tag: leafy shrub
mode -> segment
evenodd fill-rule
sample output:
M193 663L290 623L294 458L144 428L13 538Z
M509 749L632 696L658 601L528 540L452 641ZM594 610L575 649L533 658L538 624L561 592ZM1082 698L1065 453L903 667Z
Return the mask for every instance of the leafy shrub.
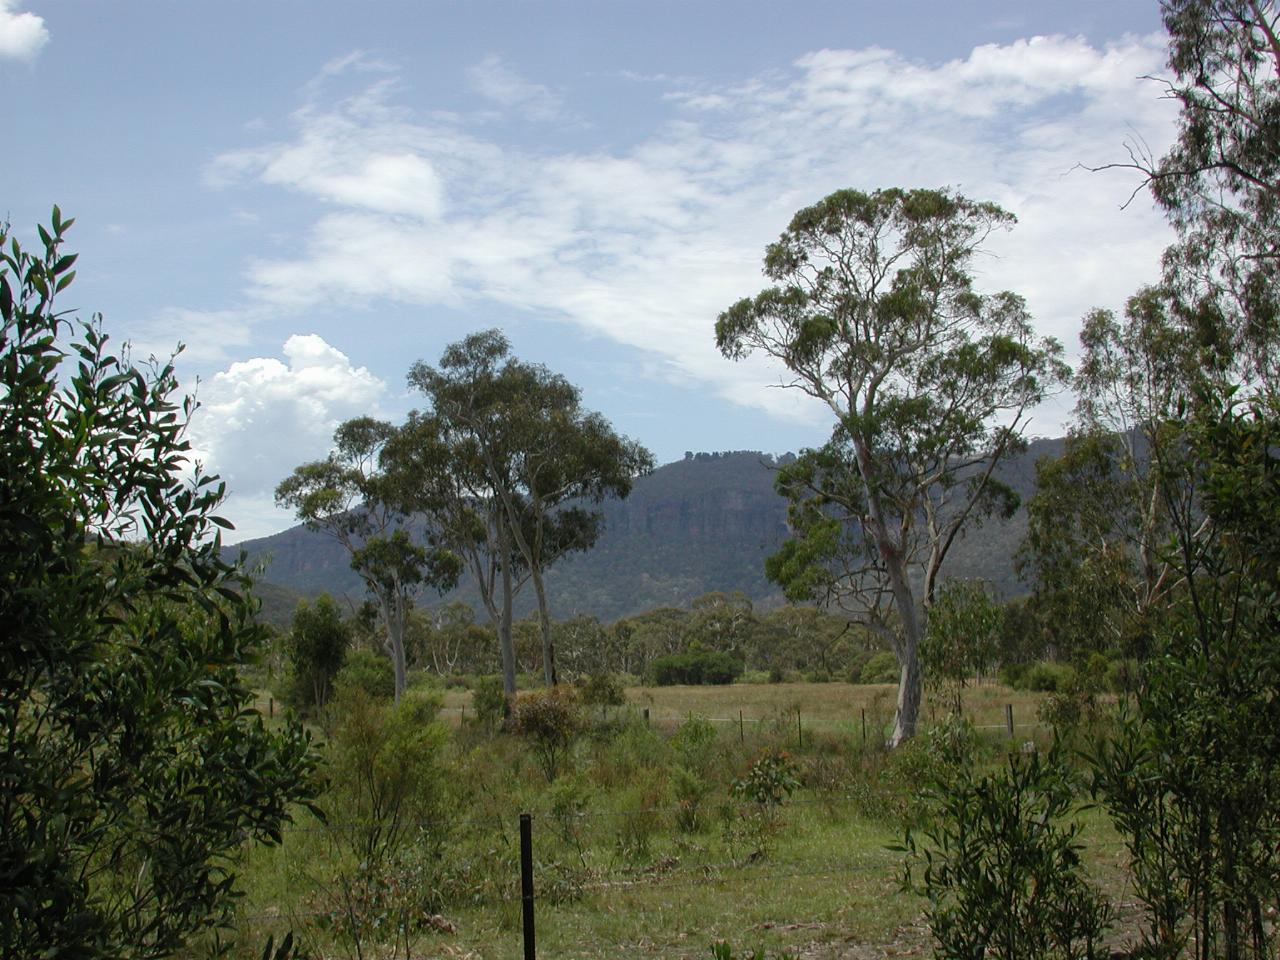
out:
M1043 722L1051 725L1059 735L1071 734L1083 724L1096 718L1097 710L1096 698L1092 692L1077 687L1048 695L1038 708L1037 716Z
M0 221L0 652L0 737L4 741L0 794L0 956L101 958L193 955L192 941L232 925L238 883L235 870L248 843L277 841L294 805L314 798L316 756L302 728L291 721L270 728L249 707L253 694L239 674L263 642L248 575L222 557L217 508L225 487L193 465L187 425L195 400L174 396L179 385L171 359L135 367L112 347L97 323L82 323L54 304L74 276L75 256L60 249L70 222L56 209L30 254Z
M1135 659L1116 659L1109 664L1106 671L1106 688L1115 694L1124 694L1136 691L1139 685L1140 666Z
M760 806L780 806L800 784L797 769L789 754L783 751L767 751L754 762L746 774L732 784L730 792L735 799L752 802Z
M1010 755L1006 769L988 777L975 777L971 770L930 789L939 814L927 829L906 831L903 848L908 853L902 888L928 898L926 915L941 957L963 958L984 956L1004 960L1037 960L1041 958L1091 958L1103 955L1099 941L1111 921L1111 908L1087 879L1080 863L1079 824L1060 825L1073 807L1074 784L1057 747L1047 754Z
M373 876L410 834L430 847L438 848L447 834L449 805L446 801L449 774L443 757L448 733L437 717L441 702L439 694L408 691L397 706L385 699L372 697L360 686L341 688L335 703L335 725L329 751L333 786L328 796L329 821L334 827L335 840L352 847L358 859Z
M672 746L681 762L691 767L699 769L705 766L717 740L718 735L714 723L699 714L690 714L681 724L672 738Z
M1073 668L1068 665L1050 662L1036 662L1026 671L1020 688L1034 692L1065 692L1071 689L1076 680L1076 674Z
M661 829L661 812L666 786L665 782L655 780L623 792L619 799L620 814L615 842L615 850L619 858L627 863L638 864L646 862L651 858L653 842Z
M620 706L626 703L625 689L619 674L607 672L587 674L580 686L579 691L581 702L586 705L601 706Z
M560 685L518 695L512 709L511 724L513 731L530 742L547 781L553 782L560 765L584 725L576 692L572 687Z
M478 677L472 690L472 703L477 723L491 729L496 727L503 721L507 707L507 702L501 677L495 675Z
M871 656L862 668L858 682L864 684L896 683L900 677L901 669L896 657L892 652L882 651Z
M693 685L720 685L733 683L743 672L744 666L742 662L730 654L717 651L698 650L656 658L649 666L654 684L661 686L682 684Z
M852 684L858 684L863 682L862 677L863 671L868 661L875 655L875 651L859 649L852 654L849 660L846 676L847 681Z
M728 806L722 812L725 822L725 840L735 861L752 861L768 855L773 839L780 827L779 808L800 785L797 767L786 752L770 750L760 756L744 776L731 785L730 794L734 799L750 804L745 812Z
M341 697L358 691L371 698L389 699L394 696L395 685L393 665L387 657L367 648L350 651L347 655L345 662L334 679L334 688Z
M1001 682L1006 686L1016 690L1026 689L1025 678L1032 665L1024 662L1003 663L998 672L998 676Z

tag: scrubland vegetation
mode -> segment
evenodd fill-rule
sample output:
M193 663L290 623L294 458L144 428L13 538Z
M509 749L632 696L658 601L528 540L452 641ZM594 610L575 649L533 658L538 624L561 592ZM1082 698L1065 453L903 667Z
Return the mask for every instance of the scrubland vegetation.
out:
M1007 211L945 190L842 190L800 211L764 258L772 287L725 310L714 332L728 359L764 351L835 414L831 440L779 469L793 536L766 566L793 605L766 613L723 593L612 624L552 619L542 578L559 557L594 543L601 497L624 495L652 458L580 405L577 389L543 367L517 361L499 330L473 335L410 373L429 405L399 425L359 417L340 426L330 458L302 465L279 486L280 501L343 542L372 602L352 618L325 599L301 608L284 637L256 624L251 578L220 555L220 484L192 465L172 362L133 365L100 330L54 309L76 259L61 249L71 223L55 208L32 253L0 229L0 618L8 632L0 653L0 956L517 956L517 815L534 816L541 946L547 956L893 956L927 949L944 958L1274 958L1280 893L1280 281L1277 266L1279 12L1255 0L1166 0L1172 96L1183 108L1178 141L1163 160L1131 156L1178 233L1158 283L1084 319L1075 416L1062 458L1039 464L1021 562L1030 595L1011 602L980 582L943 578L945 554L969 524L1019 508L993 466L1021 445L1026 411L1069 378L1058 343L1038 337L1016 293L978 294L969 271L989 232L1013 224ZM480 581L486 627L428 601L466 568ZM510 598L523 579L538 593L537 621L516 624ZM429 518L422 543L409 536L409 514Z
M991 684L966 691L963 723L952 719L949 704L933 707L931 731L896 752L883 750L892 722L893 686L785 683L697 687L628 687L625 706L586 705L569 693L522 692L507 732L498 717L478 716L469 691L414 685L399 707L381 701L383 740L368 739L368 694L342 689L322 719L326 748L349 777L356 744L369 752L367 770L379 770L376 751L387 750L385 770L403 779L381 785L388 792L404 791L395 846L369 829L370 800L343 793L327 797L325 825L308 819L287 831L281 847L248 854L243 869L248 893L240 908L245 933L292 930L320 955L390 955L436 955L520 957L518 816L533 813L539 949L547 956L709 956L712 941L721 937L741 948L840 957L849 943L924 946L920 898L901 892L902 856L891 849L907 826L922 824L931 806L920 786L970 761L985 770L1029 742L1045 748L1053 733L1035 714L1044 698ZM1086 854L1100 882L1115 885L1120 848L1105 824L1091 819ZM422 735L418 751L405 751L394 716L406 710ZM1004 727L1004 707L1012 701L1019 724L1011 742ZM864 748L860 718L866 710L869 738Z

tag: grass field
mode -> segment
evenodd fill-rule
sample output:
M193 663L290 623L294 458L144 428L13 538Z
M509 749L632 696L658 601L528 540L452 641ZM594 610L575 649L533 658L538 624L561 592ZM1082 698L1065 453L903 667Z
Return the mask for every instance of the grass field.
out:
M533 813L539 956L550 958L708 958L712 941L724 938L741 951L790 952L807 960L929 955L921 901L900 891L901 855L888 848L901 838L900 819L920 785L880 749L879 732L891 722L895 688L831 683L631 688L625 708L612 708L615 735L582 740L565 774L551 787L515 743L471 739L473 731L456 726L471 706L468 691L447 692L444 718L455 725L458 777L470 778L463 809L453 811L468 839L449 855L474 868L475 885L441 906L449 932L424 929L397 946L370 939L357 946L340 935L342 898L330 880L345 857L330 830L302 818L278 849L252 851L243 865L248 894L240 912L247 943L261 943L268 932L303 929L315 956L521 958L517 815ZM698 827L682 830L669 751L671 732L692 713L717 722L717 768L733 778L765 747L793 750L805 783L778 812L760 852L750 852L748 824L722 788L709 791ZM980 728L990 757L997 758L1011 745L1004 727L1006 704L1013 704L1018 748L1027 740L1045 741L1048 733L1034 724L1039 696L985 684L965 691L964 711ZM1085 816L1086 861L1094 878L1117 899L1124 889L1123 849L1097 813ZM562 799L568 789L581 790L581 803L566 817ZM314 924L318 904L337 918L328 928ZM860 731L864 709L871 732L864 748ZM632 714L632 726L619 726L619 712ZM939 705L924 708L926 725ZM804 741L797 743L796 711Z

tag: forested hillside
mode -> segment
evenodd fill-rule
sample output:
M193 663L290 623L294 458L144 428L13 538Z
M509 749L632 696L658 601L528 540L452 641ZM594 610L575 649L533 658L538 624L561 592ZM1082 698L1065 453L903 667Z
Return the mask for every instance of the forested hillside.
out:
M694 598L711 591L741 591L762 609L781 602L779 589L764 578L764 560L786 538L786 504L772 487L776 464L786 459L752 451L723 453L691 453L638 481L629 499L604 503L605 529L594 550L562 559L548 574L547 583L552 610L557 619L584 613L607 621L662 606L687 606ZM327 591L360 600L364 588L350 568L347 552L331 538L298 526L271 537L246 542L227 549L233 553L243 548L277 601L291 590L305 596ZM993 521L970 531L954 550L947 567L952 576L989 578L1006 597L1024 591L1013 570L1013 555L1026 527L1023 509L1010 521ZM1061 453L1062 440L1035 440L1026 453L1005 463L998 475L1025 500L1033 490L1035 459ZM448 598L476 602L475 588L464 581ZM517 599L519 616L533 609L533 590L523 590Z

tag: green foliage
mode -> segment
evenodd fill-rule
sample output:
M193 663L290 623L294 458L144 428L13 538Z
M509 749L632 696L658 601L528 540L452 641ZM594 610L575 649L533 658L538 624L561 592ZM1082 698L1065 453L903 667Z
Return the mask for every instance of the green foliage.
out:
M368 695L360 686L342 687L334 704L336 715L329 756L332 784L326 800L333 837L355 852L362 869L374 880L381 866L391 862L410 836L429 853L440 846L449 828L448 775L444 754L448 731L438 719L440 695L421 691L408 692L398 704Z
M712 960L769 960L763 948L753 949L750 954L735 954L729 942L722 939L713 943L710 949ZM775 955L774 960L798 960L798 955L785 951Z
M305 733L291 722L271 731L247 706L252 695L237 674L263 641L245 573L220 558L219 529L230 525L215 514L223 486L191 466L186 427L195 401L173 399L178 385L172 362L137 367L112 351L97 322L87 325L54 310L55 297L71 283L76 256L60 250L70 222L54 207L50 226L38 228L42 249L31 254L0 224L0 623L0 736L5 742L0 791L0 955L155 958L177 954L201 934L229 924L237 891L236 868L246 842L277 842L293 804L312 802L314 756Z
M508 700L503 687L503 681L499 675L478 677L472 689L472 703L477 722L491 729L496 728L505 718L508 707Z
M903 880L904 889L923 895L928 901L926 912L939 957L960 960L984 956L1009 960L1037 960L1041 958L1091 958L1108 956L1100 941L1111 919L1111 908L1086 879L1080 860L1079 826L1060 823L1073 809L1073 782L1059 751L1010 756L1006 768L990 776L978 776L969 768L932 788L938 818L929 826L907 831L903 845L908 857Z
M328 594L322 594L313 605L299 601L285 645L292 669L291 699L297 706L323 708L328 700L335 677L345 662L353 628L344 621L339 607Z
M1045 661L1041 661L1031 665L1023 672L1019 683L1014 685L1016 689L1020 689L1036 692L1067 693L1075 687L1077 678L1076 671L1070 665Z
M948 579L942 585L928 612L927 627L919 653L927 680L944 687L954 687L956 703L959 704L959 689L967 680L988 670L994 663L998 654L998 644L1003 625L1003 608L995 599L988 585L984 581Z
M614 673L606 672L587 674L579 687L580 700L584 705L599 706L620 706L626 703L625 689L621 677Z
M548 782L553 781L573 743L585 726L576 692L573 688L561 685L518 695L512 707L511 723L512 731L529 741Z
M791 600L816 600L838 607L883 636L896 635L902 663L900 709L891 743L896 745L914 735L922 686L917 651L924 632L918 609L931 601L942 564L962 529L992 515L1010 516L1017 503L1010 489L992 479L996 463L1022 448L1026 413L1066 378L1057 341L1036 338L1022 299L1007 291L983 298L973 290L970 266L990 231L1012 225L1013 217L994 204L978 202L945 191L886 189L870 193L842 189L797 212L780 238L765 251L765 274L778 284L732 306L716 319L716 343L727 358L739 360L759 351L786 365L795 387L828 405L836 416L830 441L820 449L806 451L778 472L777 489L788 498L790 539L770 561L766 571Z
M726 652L694 649L685 653L673 654L657 658L650 665L650 674L655 685L664 686L680 684L696 685L709 684L731 684L743 673L744 665L741 660Z
M901 669L895 654L886 651L882 651L871 656L865 662L859 672L857 683L872 684L893 683L899 681Z
M386 656L366 648L360 648L347 653L344 664L335 676L334 687L339 694L357 691L366 697L378 699L393 698L395 691L395 673L391 662Z
M1134 713L1125 718L1115 742L1098 747L1093 786L1129 845L1136 890L1148 909L1149 945L1172 955L1193 935L1204 956L1265 957L1274 954L1275 934L1263 918L1280 903L1280 698L1280 650L1275 641L1280 621L1280 411L1272 397L1247 406L1205 391L1195 412L1177 423L1184 443L1161 454L1161 468L1176 537L1172 562L1186 581L1186 592L1160 622L1153 638L1154 656L1144 665Z
M733 783L730 790L731 795L737 799L750 802L763 807L774 807L782 805L800 785L797 767L789 754L782 751L767 751L755 761L744 776Z

